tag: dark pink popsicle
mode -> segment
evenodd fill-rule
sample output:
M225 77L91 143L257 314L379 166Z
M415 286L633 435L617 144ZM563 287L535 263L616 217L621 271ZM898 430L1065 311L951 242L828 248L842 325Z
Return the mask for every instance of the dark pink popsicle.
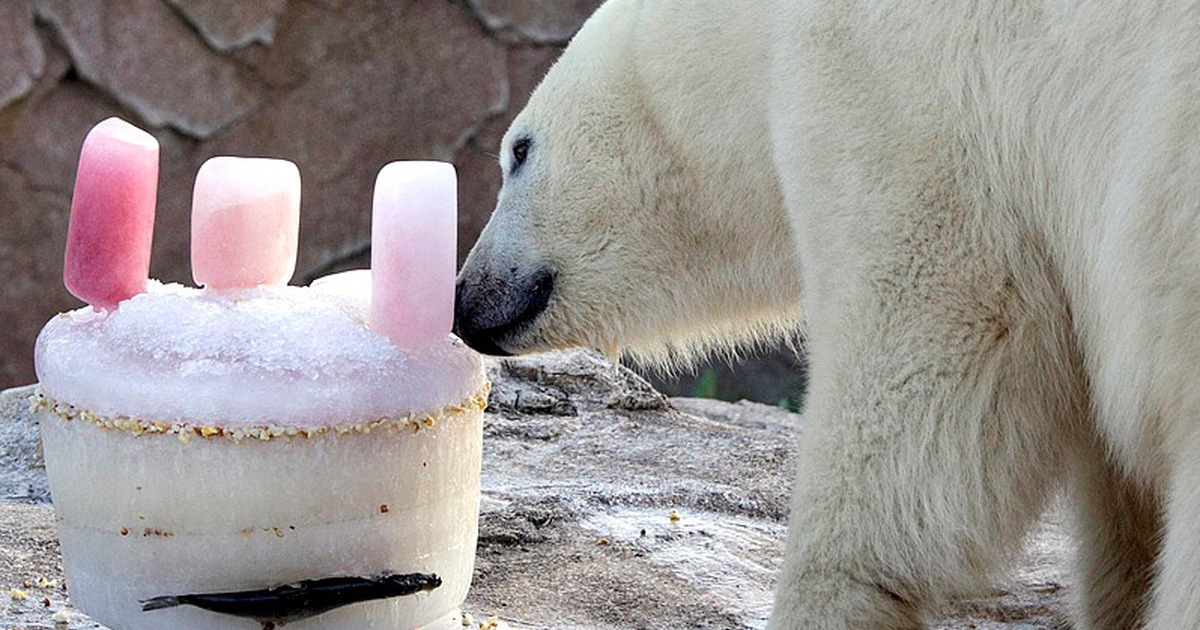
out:
M72 294L98 309L114 310L119 302L144 291L148 278L157 189L159 145L153 136L114 116L97 124L87 135L80 155L72 202L64 266L64 283Z

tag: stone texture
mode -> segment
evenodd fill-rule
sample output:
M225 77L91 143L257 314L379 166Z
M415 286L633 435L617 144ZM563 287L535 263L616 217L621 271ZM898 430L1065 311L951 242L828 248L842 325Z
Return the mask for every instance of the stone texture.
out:
M478 17L485 27L501 36L513 40L549 44L565 44L598 6L602 4L602 0L466 0L467 4Z
M0 394L0 501L12 502L47 503L50 498L41 451L37 423L33 422L28 410L30 398L37 387L33 385L6 390Z
M45 56L34 26L34 14L29 4L23 0L10 0L0 4L0 110L29 92L44 69Z
M112 98L133 110L142 120L153 126L170 126L201 139L207 138L252 110L259 100L255 92L239 74L235 64L206 47L172 10L160 0L124 0L118 3L37 0L38 14L52 24L70 52L76 71Z
M485 422L482 516L474 582L466 607L478 620L497 615L517 628L571 630L666 628L750 629L763 627L781 554L797 442L804 434L802 417L765 405L663 397L637 376L594 355L578 352L488 363L494 387ZM37 459L36 435L25 405L28 388L0 393L0 597L27 581L34 585L27 600L0 603L0 627L49 627L50 616L59 609L71 610L60 588L36 589L40 575L63 582L48 505L19 503L43 498L44 476ZM981 628L993 630L1063 629L1066 542L1060 509L1055 508L1031 536L1028 550L1010 578L977 599L945 606L931 620L934 629ZM100 628L76 614L69 628Z
M372 30L373 22L367 15L376 9L387 11L388 7L377 7L374 0L354 0L336 5L314 2L290 3L277 18L272 44L268 45L250 46L237 51L233 56L250 68L261 92L265 88L293 88L304 82L313 68L322 62L328 54L343 42L351 41L361 34ZM355 81L352 74L343 78L347 83Z
M241 48L255 42L270 45L273 41L277 18L286 5L286 0L257 0L251 3L240 0L167 0L171 5L177 8L200 33L209 45L219 51L226 52Z

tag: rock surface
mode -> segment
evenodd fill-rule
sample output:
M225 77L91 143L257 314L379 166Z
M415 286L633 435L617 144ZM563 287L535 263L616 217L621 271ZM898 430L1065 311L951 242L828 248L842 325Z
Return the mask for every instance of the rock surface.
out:
M38 15L51 25L69 53L74 68L81 77L106 95L132 110L139 118L152 127L168 126L198 139L207 139L257 106L258 98L248 81L240 75L234 61L217 54L204 45L170 7L159 0L128 0L123 3L81 3L68 0L36 0Z
M467 4L488 30L509 41L525 41L546 44L566 44L574 33L581 27L585 19L595 7L593 0L466 0Z
M496 615L518 628L569 630L688 628L738 629L762 627L770 606L772 582L780 560L796 442L803 436L801 416L758 404L665 398L636 376L593 355L577 352L489 363L494 388L485 421L483 503L475 579L466 607L478 621ZM71 613L70 628L101 628L69 607L57 557L51 508L45 504L45 479L37 455L36 432L25 407L29 388L4 391L0 402L0 628L50 628L55 611ZM1063 628L1064 557L1068 546L1058 511L1053 511L1030 538L1029 551L1007 582L979 599L945 607L934 622L934 628L1042 629ZM9 588L25 590L26 599L11 599Z
M6 37L0 38L0 110L29 92L44 69L45 56L34 26L34 15L29 5L19 2L7 2L0 4L0 24L6 24Z
M286 0L260 0L250 3L239 0L167 0L170 4L179 10L191 24L197 28L209 46L221 52L229 52L256 42L268 45L272 44L278 18L286 6Z

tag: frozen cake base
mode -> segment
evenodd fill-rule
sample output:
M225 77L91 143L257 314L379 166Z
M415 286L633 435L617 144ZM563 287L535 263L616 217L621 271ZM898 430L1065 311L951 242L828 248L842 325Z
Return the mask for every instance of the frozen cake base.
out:
M327 577L433 572L443 583L432 591L345 606L286 626L290 630L411 629L436 627L454 617L470 585L475 551L485 390L470 399L426 414L318 427L149 423L130 418L100 416L42 396L35 399L70 594L78 608L116 630L255 629L256 621L186 606L143 612L140 602L158 596L254 590Z

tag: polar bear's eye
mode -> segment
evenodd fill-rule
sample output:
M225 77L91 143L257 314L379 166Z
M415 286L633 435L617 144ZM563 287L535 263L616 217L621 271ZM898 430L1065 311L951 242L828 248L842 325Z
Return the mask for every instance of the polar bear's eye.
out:
M530 139L526 137L517 140L512 146L511 150L513 163L512 170L514 171L525 163L532 143Z

